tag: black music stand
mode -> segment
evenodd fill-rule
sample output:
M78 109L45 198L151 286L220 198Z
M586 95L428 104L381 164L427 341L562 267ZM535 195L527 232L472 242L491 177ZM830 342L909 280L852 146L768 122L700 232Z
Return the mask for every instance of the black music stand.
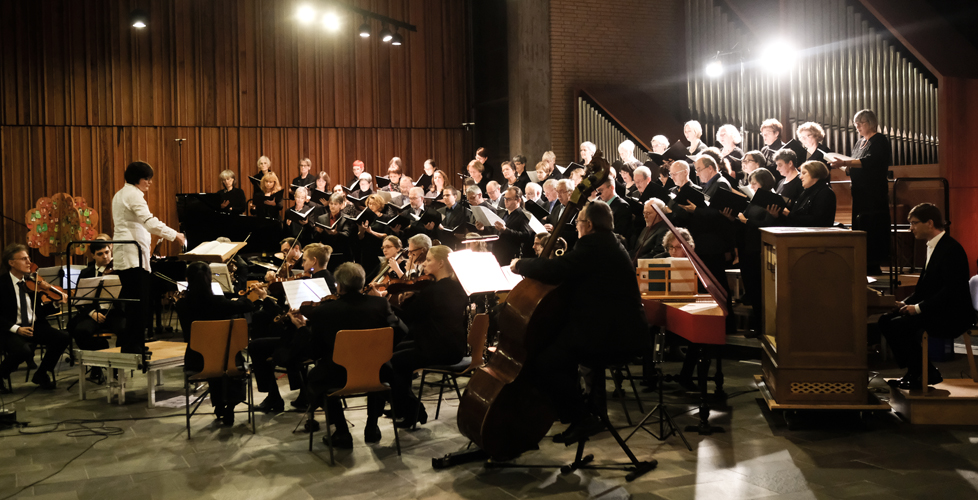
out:
M665 338L665 332L661 328L655 336L653 362L655 367L658 393L658 404L649 412L645 416L624 440L626 443L640 428L660 441L664 441L672 435L678 435L690 452L692 447L669 413L663 399L663 381L664 375L659 365L663 360L663 350ZM646 422L657 413L659 428L658 434L645 427ZM665 431L668 424L668 432Z

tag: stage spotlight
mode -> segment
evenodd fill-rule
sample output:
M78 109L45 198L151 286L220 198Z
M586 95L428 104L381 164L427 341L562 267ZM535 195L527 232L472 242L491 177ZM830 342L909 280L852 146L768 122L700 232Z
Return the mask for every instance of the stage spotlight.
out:
M717 78L723 74L723 66L721 62L717 60L714 60L707 64L705 70L707 76L711 78Z
M369 38L371 29L370 24L364 18L364 22L360 26L358 30L360 37L365 38Z
M769 72L776 72L791 68L794 64L799 55L791 44L778 40L769 43L763 47L760 53L760 60L764 68Z
M379 35L383 42L389 42L392 40L393 36L392 32L387 28L386 24L384 24L381 31Z
M131 25L135 28L141 29L146 27L149 21L149 17L147 12L141 9L135 9L131 12L130 17Z
M402 37L399 33L395 32L391 40L391 44L396 46L400 46L403 42L403 38Z
M341 24L339 16L334 12L329 12L323 15L322 22L324 28L329 31L335 31L339 30Z
M298 8L297 13L297 18L301 24L311 24L315 20L316 16L316 12L311 6L307 5L303 5Z

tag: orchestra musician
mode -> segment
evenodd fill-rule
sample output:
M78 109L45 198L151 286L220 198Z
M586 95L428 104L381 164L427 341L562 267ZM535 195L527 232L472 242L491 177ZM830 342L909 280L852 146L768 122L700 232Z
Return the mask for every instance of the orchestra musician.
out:
M690 120L684 124L684 135L686 139L690 144L687 149L689 156L695 156L700 154L708 147L701 141L702 133L703 133L702 126L697 120Z
M261 192L256 193L251 203L253 215L259 217L279 219L283 204L282 195L282 187L277 175L273 172L268 172L261 180Z
M221 295L215 295L212 290L212 274L208 263L197 261L188 265L187 270L188 287L185 296L177 302L176 309L182 328L190 343L192 332L192 326L195 321L207 321L231 319L253 311L257 308L248 298L230 300ZM226 426L234 425L234 407L245 400L245 379L232 382L222 378L207 379L210 391L210 398L215 410L216 417ZM185 366L188 371L201 371L204 361L202 355L188 348L185 357ZM264 288L256 291L260 300L264 300L266 296ZM239 357L234 361L240 366L244 360Z
M900 379L887 382L903 389L922 389L922 331L939 338L952 339L967 331L975 322L975 312L972 306L969 285L969 265L967 255L962 245L946 233L944 220L940 211L934 204L923 203L914 207L909 214L910 229L916 239L926 242L927 254L924 267L912 294L903 301L897 303L897 310L882 316L877 323L901 368L907 368L907 373ZM941 383L943 379L936 367L928 361L928 385Z
M516 155L511 159L514 170L514 173L516 177L516 181L513 185L520 188L521 191L525 190L525 185L531 181L525 170L526 162L526 157L522 155Z
M319 243L311 243L303 248L302 253L303 262L302 265L304 273L309 273L309 279L323 278L332 294L336 293L335 281L332 273L327 268L328 263L332 254L333 250L330 246Z
M552 403L562 421L571 423L559 437L561 442L574 443L601 430L601 424L588 407L581 392L578 375L578 365L586 365L599 377L603 378L603 371L593 370L609 363L621 363L640 351L649 340L649 333L638 288L635 284L635 269L627 253L614 235L612 210L604 202L596 201L585 205L577 219L578 243L562 256L546 259L520 259L512 264L513 272L545 283L567 287L569 303L589 305L569 309L557 341L543 347L534 364L525 366L528 377ZM603 383L591 386L603 390Z
M402 278L412 280L417 278L426 273L424 266L427 256L428 251L432 246L432 240L426 235L422 234L418 234L408 238L408 243L407 260L404 262Z
M10 374L25 362L32 363L34 354L33 344L40 344L46 346L46 352L30 381L46 391L56 389L56 382L50 375L70 342L68 334L51 326L46 317L54 311L58 302L42 305L36 304L43 298L29 291L26 281L31 275L31 262L27 247L22 244L14 243L6 246L2 253L2 268L5 272L0 286L0 349L5 354L0 366L0 393L9 393L12 389L4 385Z
M841 169L851 178L853 229L867 231L867 269L870 274L878 274L882 262L889 253L889 229L890 223L887 173L892 161L892 154L888 137L877 132L879 124L876 114L872 110L864 109L855 114L853 122L860 137L852 151L852 160L837 160L830 165Z
M335 426L332 436L333 447L352 449L352 439L339 398L333 398L323 401L327 388L342 387L346 381L346 369L332 362L332 355L337 332L341 330L355 330L393 327L396 339L406 329L398 317L392 312L389 302L381 298L362 294L365 282L365 272L359 264L347 262L336 268L337 299L323 302L315 306L306 319L296 312L289 314L292 322L304 335L314 340L308 355L319 361L309 373L307 387L310 416L305 428L311 432L320 429L313 417L315 409L321 406L329 413L329 419ZM385 397L378 393L371 393L368 397L368 415L363 437L368 444L378 442L381 438L381 432L377 423L383 411ZM328 438L324 435L323 442L327 443Z
M442 244L428 249L424 266L426 274L433 275L435 282L417 291L402 294L400 308L395 311L408 327L408 334L395 348L390 363L392 370L391 386L392 404L396 414L404 417L396 424L400 427L412 427L416 422L423 424L427 422L427 414L422 404L413 393L411 385L412 376L415 370L429 366L454 364L459 362L466 353L466 319L468 296L457 280L448 259L451 249Z
M181 247L187 245L185 236L164 224L150 212L145 199L145 194L152 185L154 170L147 162L135 161L128 165L124 175L126 183L114 196L112 202L112 215L114 230L113 240L135 240L139 245L120 245L119 252L115 254L114 272L119 275L122 286L121 298L137 300L125 303L126 328L116 342L123 353L144 353L145 333L150 301L149 290L151 235L160 236L169 241L177 241ZM268 173L265 178L274 177L274 173Z
M236 185L235 173L231 170L225 170L221 172L220 177L222 188L218 193L221 197L222 201L218 212L235 215L243 215L247 208L247 200L242 189Z
M283 262L278 271L268 271L265 276L265 281L270 282L276 279L287 279L291 278L293 269L297 269L301 270L299 263L302 253L302 244L296 242L295 238L290 237L281 240L279 244Z
M402 244L398 236L390 235L384 238L381 245L383 256L377 268L375 268L371 276L374 276L375 280L380 277L379 275L380 271L386 268L385 275L388 279L402 279L405 274L402 266L406 258L401 255ZM377 284L373 282L371 284L372 288L376 289Z
M316 179L311 175L312 163L310 158L303 158L299 164L300 175L292 180L288 190L294 194L298 187L302 187L311 188Z
M109 341L96 335L104 333L110 333L118 336L123 330L125 326L125 317L120 308L110 302L92 302L88 304L76 305L76 311L68 325L68 329L80 349L87 350L100 350L109 348ZM112 272L112 244L97 242L89 244L89 249L95 258L79 273L79 280L88 278L101 277ZM91 367L90 378L98 383L104 382L104 375L100 367ZM103 296L100 289L92 297L99 298ZM99 235L98 239L109 240L108 235Z

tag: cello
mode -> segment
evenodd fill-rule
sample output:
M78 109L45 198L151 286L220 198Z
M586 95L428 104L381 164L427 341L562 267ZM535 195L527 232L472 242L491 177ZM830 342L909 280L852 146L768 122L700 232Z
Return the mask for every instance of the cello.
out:
M537 280L524 278L508 295L498 316L500 334L495 353L487 364L474 371L460 402L457 419L460 432L494 460L508 461L535 447L546 434L555 420L555 412L546 402L546 397L524 377L520 377L521 371L528 365L533 363L535 355L552 341L563 325L554 319L563 318L563 287L545 284ZM609 165L602 157L601 152L597 152L592 163L592 172L578 185L554 229L554 233L541 253L539 258L550 258L553 254L561 232L581 204L609 175Z

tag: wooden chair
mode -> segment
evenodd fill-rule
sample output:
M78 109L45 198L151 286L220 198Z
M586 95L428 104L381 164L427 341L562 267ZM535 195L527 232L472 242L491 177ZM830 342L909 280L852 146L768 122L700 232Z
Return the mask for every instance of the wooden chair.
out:
M361 396L376 392L390 392L390 386L380 380L381 367L391 359L393 343L393 329L389 327L380 329L358 330L342 330L337 332L333 350L333 362L345 368L347 373L346 385L337 389L327 389L324 398L337 397ZM329 411L325 411L325 425L331 465L335 465L332 435L329 431ZM394 427L394 432L397 455L401 454L396 424ZM314 432L309 432L309 450L312 451ZM392 423L396 421L396 414L392 414Z
M962 334L965 345L969 368L969 374L973 382L978 383L978 370L974 356L971 339L972 332L978 333L978 321L970 329ZM928 381L928 364L929 360L928 351L928 333L924 332L922 338L922 388L923 392L929 392ZM969 286L973 309L978 313L978 274L969 280Z
M245 378L247 386L248 421L252 426L252 433L256 433L253 412L252 374L250 369L237 367L236 356L248 347L248 327L245 319L239 318L234 320L196 321L192 324L190 341L187 350L199 353L203 358L203 368L198 372L185 372L186 423L189 440L191 438L190 418L197 410L210 391L210 387L194 402L195 406L191 412L190 391L190 383L204 381L208 379L223 378L227 380Z
M427 374L442 374L441 381L428 385L439 387L439 394L434 419L438 418L444 390L450 387L454 389L460 401L462 396L457 383L457 377L467 375L481 366L485 363L483 358L489 325L489 318L487 314L483 313L475 316L470 327L467 337L467 343L471 354L465 357L459 362L453 365L434 366L421 369L420 382L418 400L421 400ZM419 403L417 412L419 415L421 406ZM417 421L417 413L414 420Z

